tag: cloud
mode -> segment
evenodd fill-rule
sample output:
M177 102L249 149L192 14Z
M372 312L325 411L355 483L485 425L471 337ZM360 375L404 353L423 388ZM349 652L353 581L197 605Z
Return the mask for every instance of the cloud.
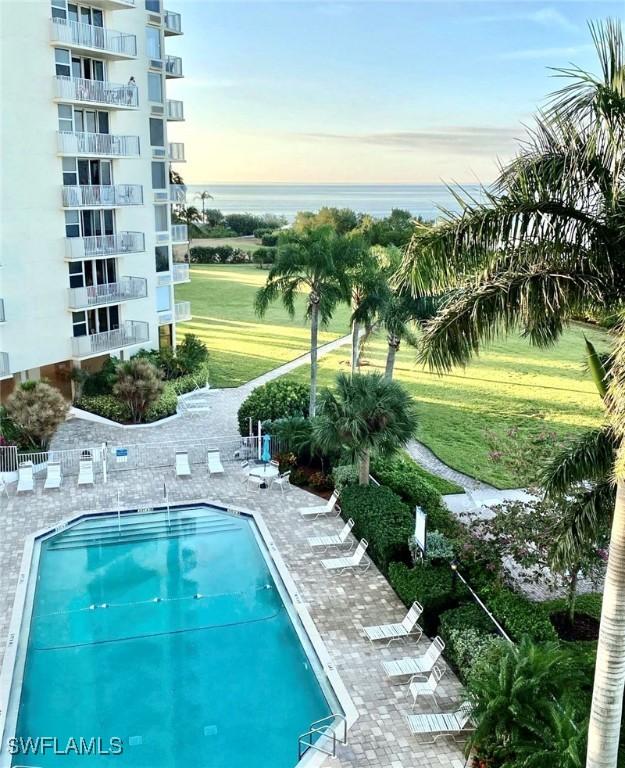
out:
M482 23L509 23L528 22L551 28L558 28L563 31L577 31L577 26L559 11L553 8L547 7L536 10L530 10L517 13L486 15L475 18L474 21Z
M593 44L582 44L582 45L563 47L537 48L524 49L497 54L495 58L502 60L535 60L572 58L582 53L594 50Z
M310 141L321 141L342 143L352 145L371 145L399 151L413 151L417 150L440 151L457 154L488 155L513 152L523 134L523 129L519 127L454 126L427 130L386 132L355 134L329 133L322 132L297 134L299 138Z

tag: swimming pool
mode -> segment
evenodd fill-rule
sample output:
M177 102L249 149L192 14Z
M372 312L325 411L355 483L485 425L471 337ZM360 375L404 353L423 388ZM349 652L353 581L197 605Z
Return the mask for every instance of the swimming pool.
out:
M12 697L18 753L8 765L73 768L111 765L120 768L290 768L297 763L298 736L309 730L311 723L340 708L254 520L216 507L200 506L163 511L89 517L39 542L30 577L30 625L22 629L23 678L14 675ZM25 756L26 737L55 737L54 745L43 751ZM5 761L7 739L14 731L7 726L2 744ZM118 749L121 741L122 754L95 754ZM85 755L83 738L94 753Z

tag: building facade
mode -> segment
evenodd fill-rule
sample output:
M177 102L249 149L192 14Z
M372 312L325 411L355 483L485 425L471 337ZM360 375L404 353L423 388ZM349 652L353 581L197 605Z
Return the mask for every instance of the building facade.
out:
M184 119L183 102L168 98L169 86L182 75L182 59L166 54L167 39L182 33L181 16L164 8L161 0L89 0L83 4L66 0L3 0L0 4L2 39L2 143L0 234L0 398L3 402L18 383L30 379L48 379L70 397L72 367L97 370L110 354L126 359L140 349L175 345L175 322L190 318L190 305L174 301L174 284L189 280L188 263L173 263L173 246L187 241L187 226L172 223L172 208L185 202L185 188L177 183L176 164L184 161L184 144L168 141L172 123Z

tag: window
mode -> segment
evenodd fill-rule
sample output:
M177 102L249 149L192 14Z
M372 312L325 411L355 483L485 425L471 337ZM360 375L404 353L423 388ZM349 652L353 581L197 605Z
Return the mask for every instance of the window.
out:
M69 263L69 284L71 288L78 288L84 286L83 263L81 262Z
M164 121L161 119L150 118L150 141L152 146L164 147Z
M168 217L167 219L168 205L154 205L155 219L155 228L156 232L164 232L168 231Z
M155 249L155 260L156 272L164 272L169 271L169 250L167 246L157 246Z
M145 0L145 6L146 10L157 13L161 13L161 0Z
M161 286L156 288L156 295L157 311L166 311L171 309L171 295L170 286Z
M87 327L86 314L83 310L82 312L72 312L73 334L74 337L79 337L87 335Z
M67 4L66 0L52 0L52 19L61 19L65 20L67 17Z
M66 237L71 238L80 237L79 211L75 210L65 211L65 227Z
M173 345L172 328L171 323L166 325L159 325L159 350L166 348L171 349Z
M148 99L152 102L163 103L163 94L162 77L159 73L148 72Z
M69 50L55 48L55 70L57 76L70 77L71 73L70 58Z
M76 159L72 157L62 157L63 183L64 186L73 186L78 184L78 176L76 166Z
M160 190L166 188L166 179L165 162L152 162L152 188Z
M59 131L69 132L73 132L73 116L72 107L69 105L58 104Z
M149 26L146 28L146 32L147 54L149 58L160 60L162 59L161 50L161 40L160 29Z

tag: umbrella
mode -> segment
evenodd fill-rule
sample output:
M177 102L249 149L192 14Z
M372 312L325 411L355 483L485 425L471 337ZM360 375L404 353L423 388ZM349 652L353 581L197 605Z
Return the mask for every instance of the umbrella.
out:
M271 442L271 435L267 433L263 435L263 447L261 456L261 460L266 463L271 460L271 450L270 446Z

